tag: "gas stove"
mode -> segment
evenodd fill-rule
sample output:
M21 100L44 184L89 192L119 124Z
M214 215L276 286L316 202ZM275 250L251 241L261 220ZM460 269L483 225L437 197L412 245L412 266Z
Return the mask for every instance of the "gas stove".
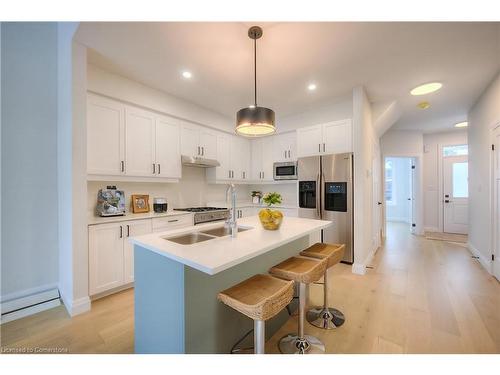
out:
M194 213L194 225L198 224L215 221L228 219L229 215L229 211L227 208L209 207L195 207L191 208L185 208L173 209L177 211L182 211Z

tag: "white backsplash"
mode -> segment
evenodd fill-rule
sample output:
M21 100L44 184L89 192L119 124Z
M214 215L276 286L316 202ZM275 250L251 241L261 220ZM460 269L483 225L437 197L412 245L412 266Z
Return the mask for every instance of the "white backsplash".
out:
M122 182L88 181L88 206L89 214L92 215L95 211L98 190L104 188L108 185L114 185L119 189L125 191L127 213L130 209L130 197L134 194L148 194L150 197L151 210L154 197L163 197L167 199L169 209L183 207L205 206L209 202L218 202L225 201L226 184L207 184L205 176L205 169L201 168L187 167L183 167L182 172L182 179L177 183L143 182ZM250 200L250 186L246 185L238 185L238 200Z
M249 190L250 192L255 190L262 191L264 194L268 192L279 192L282 196L282 205L291 206L297 206L298 202L297 183L285 183L287 184L282 184L264 185L266 184L258 185L250 185Z

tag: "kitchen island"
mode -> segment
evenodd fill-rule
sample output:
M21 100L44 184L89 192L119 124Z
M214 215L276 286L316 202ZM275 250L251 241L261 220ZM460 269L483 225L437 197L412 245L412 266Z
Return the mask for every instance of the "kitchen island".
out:
M134 245L135 301L135 353L228 353L235 342L253 327L252 320L217 301L217 293L258 273L266 273L270 267L298 253L309 246L309 235L333 224L329 221L285 217L280 229L276 231L264 231L257 216L238 220L239 234L234 238L224 232L224 223L218 222L129 238ZM289 318L286 310L266 322L266 337L271 336Z

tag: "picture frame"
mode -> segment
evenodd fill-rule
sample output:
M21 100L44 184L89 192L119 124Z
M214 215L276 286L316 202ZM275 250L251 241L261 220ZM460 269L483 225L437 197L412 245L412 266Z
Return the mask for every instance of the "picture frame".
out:
M149 200L149 195L141 195L135 194L131 196L131 204L133 213L146 213L150 211Z

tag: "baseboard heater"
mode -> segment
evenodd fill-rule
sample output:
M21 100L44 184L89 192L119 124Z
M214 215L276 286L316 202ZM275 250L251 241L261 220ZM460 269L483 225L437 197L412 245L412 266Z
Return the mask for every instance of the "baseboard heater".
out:
M43 311L61 305L59 290L55 288L53 289L18 298L6 301L1 303L1 318L0 323L6 323L18 319Z

